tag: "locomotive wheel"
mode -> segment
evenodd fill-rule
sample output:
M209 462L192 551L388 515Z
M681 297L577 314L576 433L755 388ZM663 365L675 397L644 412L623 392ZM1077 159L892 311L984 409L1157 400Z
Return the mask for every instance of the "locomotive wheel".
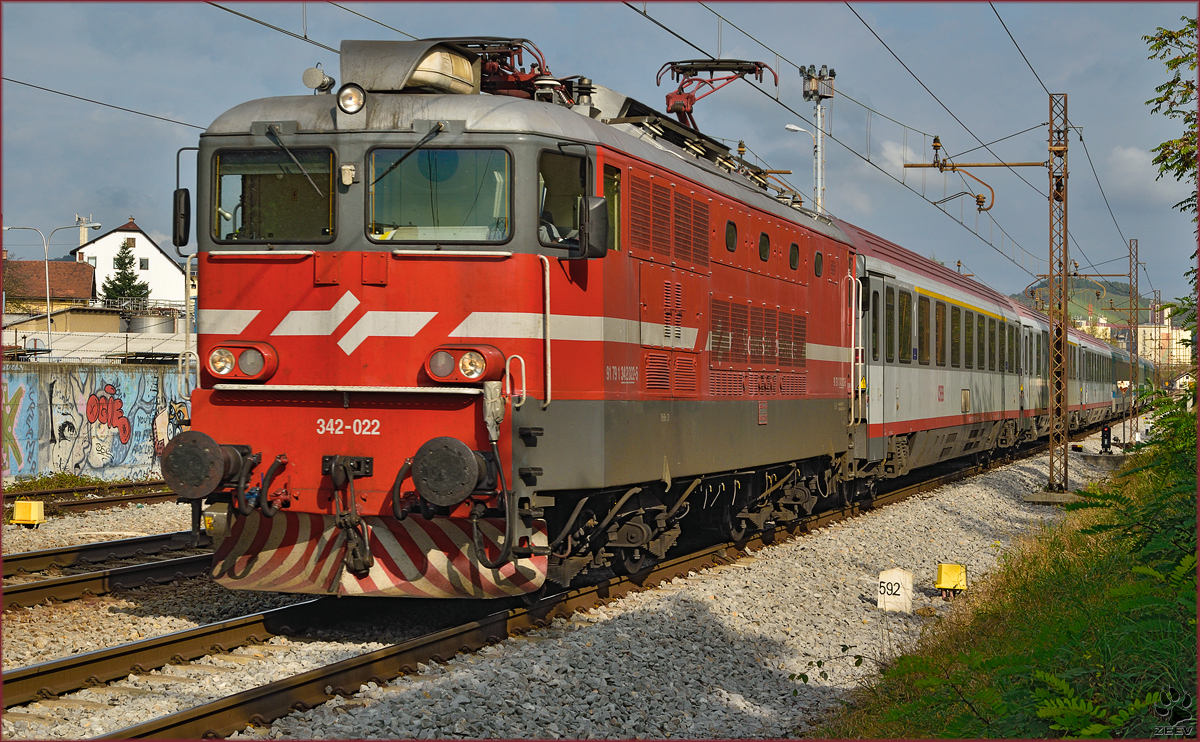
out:
M543 599L547 594L549 590L549 586L547 582L544 582L535 592L520 594L519 599L524 606L529 607L533 607Z
M637 547L632 548L618 548L612 564L614 572L620 575L632 575L644 569L647 565L649 555L644 549Z
M744 519L733 517L730 518L725 527L725 534L730 540L739 541L745 538L749 529L749 523Z

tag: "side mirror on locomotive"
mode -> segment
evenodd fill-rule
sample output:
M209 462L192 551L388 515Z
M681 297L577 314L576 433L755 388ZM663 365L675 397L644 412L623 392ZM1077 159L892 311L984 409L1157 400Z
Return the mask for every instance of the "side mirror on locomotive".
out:
M609 231L607 203L604 197L589 196L586 200L586 206L583 212L583 223L581 227L582 236L580 241L581 253L578 257L587 258L602 258L607 254Z
M191 208L189 191L185 188L177 188L174 193L173 237L172 235L173 244L177 247L183 247L187 245L190 237Z

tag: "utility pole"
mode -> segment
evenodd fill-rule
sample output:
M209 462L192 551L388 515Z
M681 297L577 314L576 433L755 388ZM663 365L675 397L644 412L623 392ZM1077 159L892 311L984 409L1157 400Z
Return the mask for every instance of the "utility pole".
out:
M936 167L941 171L961 172L979 182L992 191L991 187L963 169L967 167L1046 167L1049 175L1049 272L1046 276L1048 292L1048 313L1050 322L1049 357L1049 469L1047 491L1065 492L1068 485L1067 459L1069 430L1066 391L1069 318L1067 300L1068 255L1067 232L1067 160L1069 127L1066 94L1049 94L1049 111L1048 160L1044 162L998 163L972 163L960 164L938 159L941 144L938 138L934 139L934 162L930 164L905 164L904 167ZM994 204L994 190L991 205L983 194L960 193L949 198L974 194L978 211L988 211Z
M824 141L824 120L823 101L834 97L834 80L837 72L823 64L818 72L815 65L809 65L807 70L801 69L803 80L803 99L814 101L815 142L814 161L814 206L817 213L825 214L824 205L825 180L824 169L825 152Z
M1129 424L1128 437L1123 439L1126 445L1135 434L1137 429L1135 409L1137 398L1137 381L1139 374L1139 355L1138 342L1139 338L1140 298L1138 287L1138 239L1129 239L1129 324L1130 338L1129 342L1130 366L1130 403L1126 418Z
M1049 177L1049 247L1048 305L1050 323L1049 376L1050 387L1049 414L1049 466L1047 491L1064 492L1068 487L1068 415L1066 393L1068 338L1068 300L1067 296L1068 252L1067 183L1069 175L1067 164L1068 142L1067 94L1050 94L1049 109L1048 173Z

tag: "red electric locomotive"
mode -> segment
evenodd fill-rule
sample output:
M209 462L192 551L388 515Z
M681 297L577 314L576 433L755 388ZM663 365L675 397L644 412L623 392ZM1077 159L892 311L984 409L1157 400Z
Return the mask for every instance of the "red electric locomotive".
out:
M537 593L547 580L566 586L579 573L605 566L629 573L666 554L684 527L713 527L732 537L871 494L873 478L901 472L866 465L866 393L862 354L855 358L863 284L855 271L857 231L768 194L766 173L694 129L582 77L555 79L535 46L521 39L465 38L406 42L346 40L341 46L342 87L316 69L304 81L321 94L251 100L221 115L199 139L197 191L199 386L192 394L192 428L169 443L161 460L165 480L184 498L207 501L222 521L212 576L228 587L319 594L481 598ZM190 196L177 191L176 245L186 244Z

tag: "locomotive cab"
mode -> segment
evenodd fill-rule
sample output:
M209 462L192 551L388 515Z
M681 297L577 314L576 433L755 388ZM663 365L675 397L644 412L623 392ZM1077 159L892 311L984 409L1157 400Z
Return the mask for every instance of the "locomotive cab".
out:
M514 466L510 406L517 412L532 391L548 405L551 390L535 391L534 361L545 338L552 266L604 258L609 246L608 205L597 182L595 138L547 125L545 112L563 87L545 75L516 69L504 55L536 52L517 41L471 40L478 53L452 41L342 42L342 88L318 69L305 73L318 95L255 100L226 112L202 135L197 160L198 271L205 290L198 308L200 383L193 395L193 429L171 441L163 455L164 478L184 498L230 503L229 535L214 564L214 577L233 587L321 592L489 596L536 591L545 575L546 537L538 501ZM568 280L555 298L599 314L600 270L553 267ZM411 556L396 544L412 540L434 541L485 566L484 574ZM176 245L187 244L190 195L176 192ZM315 552L300 559L288 542L296 531L307 532ZM524 115L509 110L514 99L549 99ZM582 375L564 375L564 387L587 385ZM479 96L486 77L492 93Z

